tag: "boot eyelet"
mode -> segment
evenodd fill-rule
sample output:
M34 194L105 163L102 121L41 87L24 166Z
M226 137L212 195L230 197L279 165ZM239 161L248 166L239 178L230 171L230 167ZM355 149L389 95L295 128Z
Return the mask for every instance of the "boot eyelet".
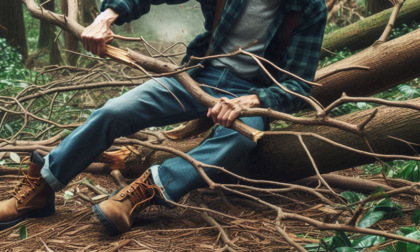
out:
M123 193L119 196L124 197L126 195Z

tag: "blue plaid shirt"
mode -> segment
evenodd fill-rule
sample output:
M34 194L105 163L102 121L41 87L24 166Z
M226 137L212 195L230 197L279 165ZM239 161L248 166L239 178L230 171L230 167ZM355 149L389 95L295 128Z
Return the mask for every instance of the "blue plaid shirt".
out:
M284 0L279 12L269 29L269 35L266 42L264 57L269 59L282 68L299 76L304 79L312 81L315 75L326 22L327 12L324 0ZM287 113L295 111L304 105L301 99L286 93L274 83L261 73L261 88L254 88L249 90L249 94L257 94L263 107ZM107 8L111 8L120 14L115 23L119 25L132 21L149 12L151 4L180 4L189 0L104 0L101 8L102 12ZM206 32L197 36L188 46L186 60L190 56L205 56L209 44L217 0L198 0L201 4L202 11L205 19L205 25ZM225 7L219 24L214 33L212 47L212 52L218 47L229 30L243 10L245 0L228 0ZM286 14L292 11L301 13L299 21L285 50L281 57L273 58L274 53L269 45L276 40L274 39L284 21ZM310 86L285 74L276 71L275 76L276 80L289 89L307 96L310 94Z

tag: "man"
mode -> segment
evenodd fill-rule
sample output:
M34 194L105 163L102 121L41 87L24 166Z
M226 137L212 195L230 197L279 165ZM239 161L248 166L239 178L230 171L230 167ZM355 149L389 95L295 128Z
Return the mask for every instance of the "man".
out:
M117 137L130 135L142 129L153 126L161 126L210 116L218 125L213 136L188 153L193 158L207 164L222 166L228 169L247 156L256 144L230 128L242 108L262 107L290 113L303 105L301 100L286 93L262 73L257 64L249 57L239 55L234 57L203 61L204 69L190 73L194 79L209 86L203 90L220 100L213 108L204 107L188 94L174 78L161 78L148 81L117 98L109 100L103 107L93 112L85 124L75 130L54 150L43 159L37 152L32 154L29 172L8 200L0 202L0 228L10 227L28 217L41 217L54 213L54 191L60 190L110 146ZM325 0L200 0L200 4L204 15L206 32L196 37L188 46L186 60L191 56L228 53L239 47L270 60L280 67L308 80L313 80L323 36L326 17ZM110 232L116 234L129 230L138 212L152 204L163 204L177 200L189 191L204 185L203 180L189 163L178 157L151 167L142 176L107 200L93 207L94 213ZM104 47L113 37L110 27L113 23L120 25L135 19L148 12L151 4L173 4L187 2L185 0L104 0L101 8L102 12L82 34L82 42L85 48L95 54L104 56ZM304 95L309 95L310 86L279 72L273 72L275 78L287 88ZM251 127L262 130L268 126L260 116L240 119ZM210 169L205 172L213 179L218 177L218 171ZM171 93L175 94L185 107L185 111L173 97ZM219 92L220 88L229 92Z

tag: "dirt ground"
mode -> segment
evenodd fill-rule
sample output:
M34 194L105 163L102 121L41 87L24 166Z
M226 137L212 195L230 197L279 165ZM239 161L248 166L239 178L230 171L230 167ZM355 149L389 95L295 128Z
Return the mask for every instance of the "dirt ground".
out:
M129 232L113 237L107 234L99 222L93 215L91 209L92 204L76 196L67 200L64 197L65 191L75 191L79 189L84 195L95 196L86 186L79 183L82 179L86 178L111 192L118 186L111 176L82 173L68 186L56 194L56 215L40 219L28 219L18 225L0 232L0 251L176 251L213 251L223 248L224 244L217 229L204 220L199 212L179 207L172 209L168 209L161 207L152 207L141 213L133 227ZM206 188L192 192L180 201L191 206L197 206L201 203L205 203L207 207L239 218L229 219L223 216L211 215L224 229L235 244L240 247L239 251L291 251L291 247L276 232L272 224L275 214L258 206L251 206L250 202L231 195L227 197L233 206L229 206L221 201L217 195ZM341 216L339 211L325 206L311 196L299 193L289 193L276 198L259 195L282 207L285 211L299 213L320 220L328 220L335 216ZM306 224L295 222L285 222L286 230L294 240L303 245L319 241L319 239L335 233L328 231L320 231ZM16 176L2 176L0 180L0 191L1 199L7 198L17 181ZM383 221L379 224L381 229L392 231L403 223L410 225L409 217L405 216ZM28 233L26 239L20 240L19 229L25 225ZM410 197L406 199L402 197L401 202L413 202ZM353 170L346 170L347 175L355 175Z

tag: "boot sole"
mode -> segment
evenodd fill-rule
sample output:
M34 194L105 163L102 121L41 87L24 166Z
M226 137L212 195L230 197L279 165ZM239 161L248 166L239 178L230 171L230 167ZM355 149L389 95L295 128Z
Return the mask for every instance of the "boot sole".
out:
M7 222L1 222L0 225L0 230L3 230L13 226L26 219L27 218L40 218L50 216L54 214L55 212L55 205L54 205L41 209L29 212L23 215L19 218L15 220Z
M108 232L113 236L119 235L120 234L124 232L119 231L117 228L108 218L103 212L99 206L100 205L96 204L92 206L92 210L97 219L98 219L105 228L107 232Z

